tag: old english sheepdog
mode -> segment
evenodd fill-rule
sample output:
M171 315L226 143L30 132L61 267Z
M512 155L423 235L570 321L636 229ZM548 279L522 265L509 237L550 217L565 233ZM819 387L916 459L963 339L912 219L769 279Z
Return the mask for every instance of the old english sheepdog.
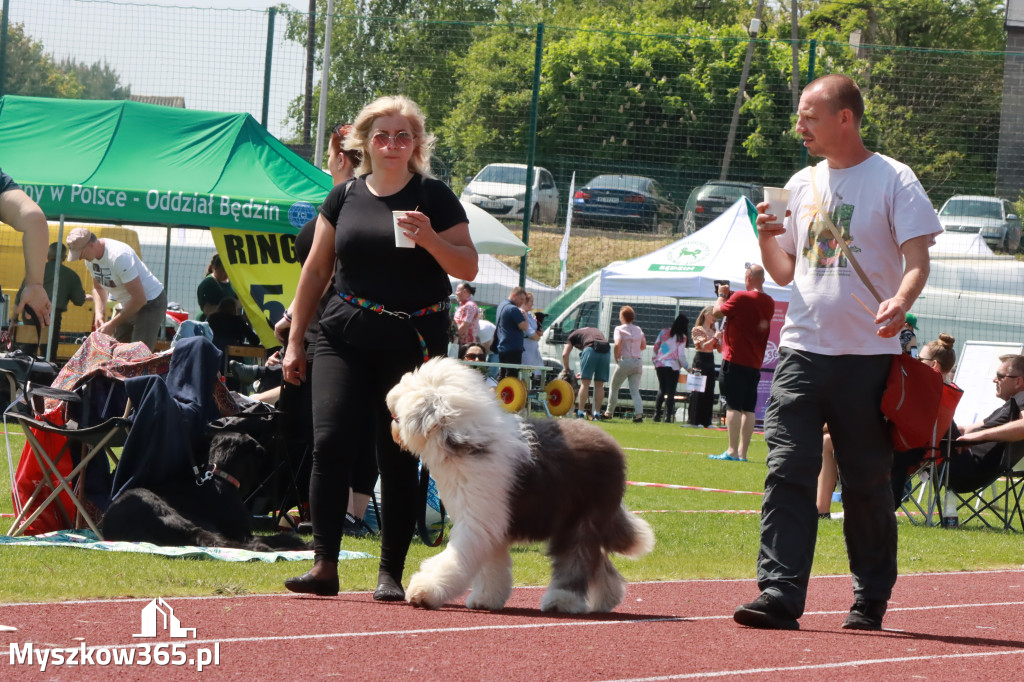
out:
M617 442L602 430L583 421L546 419L524 420L503 410L478 371L449 358L436 358L404 376L386 397L393 418L392 435L398 444L421 459L429 469L454 523L446 550L424 561L405 592L410 605L435 609L471 589L465 605L474 609L499 610L507 603L513 585L509 547L514 543L547 540L553 577L541 603L542 610L569 613L608 612L620 603L625 594L625 581L608 558L611 551L635 558L650 552L656 542L650 525L624 508L626 459Z

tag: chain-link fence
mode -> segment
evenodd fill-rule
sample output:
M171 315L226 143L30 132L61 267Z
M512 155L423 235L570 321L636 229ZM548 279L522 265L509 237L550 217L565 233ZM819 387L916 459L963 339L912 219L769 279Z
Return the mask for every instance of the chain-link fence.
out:
M1021 341L1024 336L1024 264L1012 259L1020 239L1019 200L1024 181L1021 138L1024 127L1024 54L906 49L812 40L752 40L741 27L717 29L713 36L698 22L651 23L651 32L610 31L589 23L578 27L414 21L337 14L333 16L326 127L351 119L366 102L382 94L405 93L420 103L437 138L433 170L458 192L501 218L531 246L524 273L549 287L559 284L559 248L569 210L574 214L567 261L569 287L610 262L646 254L704 226L741 195L757 200L763 185L781 185L808 160L794 129L794 84L828 73L847 73L860 83L868 103L863 132L869 148L910 164L939 210L953 239L934 255L929 288L917 307L922 341L947 331L961 340ZM316 16L311 74L307 67L308 15L283 9L261 12L177 8L76 0L10 0L3 93L88 96L56 78L34 78L33 41L55 64L68 57L82 64L106 63L135 96L182 97L187 108L249 112L279 138L308 152L315 142L326 17ZM207 259L180 267L172 261L174 275L200 280ZM537 170L530 183L524 168L490 164L516 164ZM737 97L749 50L749 76ZM960 195L991 197L991 201L950 199ZM503 258L514 270L519 259Z

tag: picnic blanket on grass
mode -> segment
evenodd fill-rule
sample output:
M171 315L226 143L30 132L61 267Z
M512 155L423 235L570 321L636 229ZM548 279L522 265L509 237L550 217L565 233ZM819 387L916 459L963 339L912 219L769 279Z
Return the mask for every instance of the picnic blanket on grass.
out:
M294 551L260 552L229 548L217 548L188 546L180 547L168 547L145 543L99 541L91 530L80 530L74 531L62 530L35 536L16 537L0 536L0 545L43 546L60 546L116 552L129 552L153 554L175 558L208 559L236 562L248 562L259 561L264 562L313 560L313 551ZM338 560L378 558L369 553L340 550Z

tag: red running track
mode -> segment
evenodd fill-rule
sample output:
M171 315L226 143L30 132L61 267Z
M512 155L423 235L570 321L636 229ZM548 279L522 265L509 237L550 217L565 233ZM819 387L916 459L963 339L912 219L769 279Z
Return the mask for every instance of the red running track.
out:
M735 678L747 680L855 680L874 679L935 680L1020 679L1024 656L1024 570L900 576L882 633L846 632L839 627L852 600L850 577L822 577L811 580L808 608L798 632L761 631L739 627L730 618L735 605L756 596L754 581L702 580L630 584L626 599L614 613L584 617L540 613L541 588L517 588L505 611L493 613L466 610L460 603L432 612L397 604L375 604L368 593L350 593L331 598L273 595L238 597L172 598L167 600L182 627L196 627L195 638L132 638L142 630L140 611L150 600L87 601L31 605L0 605L0 624L18 629L0 633L0 679L197 679L191 666L50 666L46 669L16 661L30 642L35 649L89 647L97 660L99 647L135 648L143 642L184 643L180 659L195 658L200 649L219 650L219 662L202 670L201 679L260 679L287 680L336 678L359 680L593 680Z

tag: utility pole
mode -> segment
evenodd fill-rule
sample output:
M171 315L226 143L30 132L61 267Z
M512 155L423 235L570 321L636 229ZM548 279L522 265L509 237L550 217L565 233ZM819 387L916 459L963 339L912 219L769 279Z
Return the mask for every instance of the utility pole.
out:
M797 0L791 0L791 34L792 66L791 82L792 102L793 111L795 114L798 110L800 87L799 44L798 15L798 7Z
M316 28L316 0L309 0L309 8L307 20L306 72L305 77L305 93L303 105L302 145L308 147L310 142L313 87L313 74Z
M740 111L744 98L746 82L748 78L756 37L760 30L762 16L764 5L764 0L759 0L755 17L751 22L748 30L749 40L734 108L723 159L720 180L726 180L727 178L737 130Z
M327 12L325 16L325 34L321 80L321 86L317 125L317 135L313 160L313 164L319 168L323 166L323 152L326 128L325 124L327 97L330 71L332 39L332 23L334 11L334 0L327 0Z

